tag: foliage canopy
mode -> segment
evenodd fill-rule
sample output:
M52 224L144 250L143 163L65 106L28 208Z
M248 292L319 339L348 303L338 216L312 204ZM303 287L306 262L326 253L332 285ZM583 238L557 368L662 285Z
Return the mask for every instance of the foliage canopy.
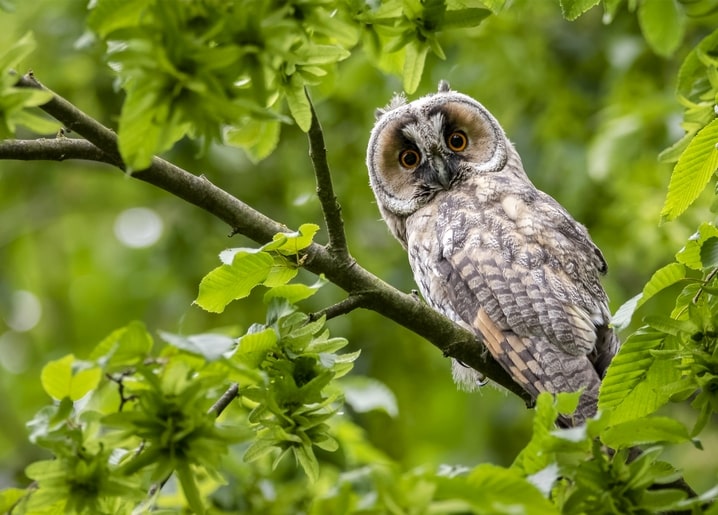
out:
M85 11L72 2L39 2L33 7L2 0L0 25L7 28L0 56L0 159L61 161L70 157L107 163L182 197L199 194L196 203L225 222L232 217L210 209L210 178L255 207L257 231L232 229L258 243L224 250L214 221L180 209L174 200L124 179L92 178L79 164L63 177L67 163L9 164L1 170L0 283L2 388L11 422L0 431L0 454L10 465L0 476L0 509L14 513L130 513L134 511L217 513L656 513L672 510L716 512L716 467L708 455L717 435L711 421L718 407L718 238L709 186L718 167L718 4L713 0L569 0L550 2L490 0L236 0L93 0ZM606 287L616 299L632 297L617 310L615 324L627 336L603 383L597 417L574 429L556 429L556 416L574 410L578 395L540 396L530 418L520 411L520 400L492 392L473 398L454 391L431 349L387 320L352 309L364 306L400 322L403 307L380 280L367 283L386 297L356 290L337 279L351 264L324 157L315 151L319 119L331 128L326 137L353 257L405 291L412 287L400 252L375 220L362 163L371 110L400 88L413 95L441 77L479 98L499 116L519 148L533 179L586 223L616 272ZM208 177L188 186L147 179L158 154ZM71 105L20 71L31 66L41 80L68 98ZM675 482L683 476L705 493L691 496ZM116 136L97 130L93 118L117 129ZM311 164L302 138L310 132ZM73 104L92 114L89 123ZM154 206L124 211L131 204Z

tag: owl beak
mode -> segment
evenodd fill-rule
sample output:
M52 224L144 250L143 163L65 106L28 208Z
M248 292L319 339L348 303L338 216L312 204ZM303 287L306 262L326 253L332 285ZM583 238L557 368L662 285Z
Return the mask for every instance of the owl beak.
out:
M448 190L450 186L451 180L453 176L452 172L447 165L444 159L439 156L435 156L433 159L434 168L436 172L437 179L439 183L443 189Z

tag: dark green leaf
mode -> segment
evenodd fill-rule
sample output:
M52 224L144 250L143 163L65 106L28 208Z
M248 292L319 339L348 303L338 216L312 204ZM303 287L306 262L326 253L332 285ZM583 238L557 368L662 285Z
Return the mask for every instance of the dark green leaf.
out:
M705 240L701 246L700 252L702 264L704 268L711 268L718 267L718 237L714 236Z

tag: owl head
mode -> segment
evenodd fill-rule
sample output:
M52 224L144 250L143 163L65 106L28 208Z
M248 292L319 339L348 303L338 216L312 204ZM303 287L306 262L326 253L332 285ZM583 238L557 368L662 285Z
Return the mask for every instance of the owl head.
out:
M463 94L451 90L445 81L441 81L437 92L407 103L405 97L397 94L388 106L375 112L377 119L368 144L367 161L371 185L383 216L394 234L401 240L396 224L434 198L439 192L451 189L471 174L490 173L504 168L511 146L498 122L479 102Z

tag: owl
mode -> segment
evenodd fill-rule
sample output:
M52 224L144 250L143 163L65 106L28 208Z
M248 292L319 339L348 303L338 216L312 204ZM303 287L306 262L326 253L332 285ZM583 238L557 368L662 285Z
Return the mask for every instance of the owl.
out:
M406 250L418 289L431 307L477 335L477 353L487 350L533 399L541 392L583 392L574 415L558 420L563 425L577 425L595 414L600 381L619 344L611 325L607 296L599 281L607 269L606 261L584 227L573 219L557 201L534 186L525 173L519 155L492 114L473 98L451 90L446 82L440 82L438 92L408 103L403 96L396 96L386 108L377 110L377 120L368 143L367 162L371 186L386 225ZM455 381L466 389L473 389L482 381L479 373L455 361L452 365Z

